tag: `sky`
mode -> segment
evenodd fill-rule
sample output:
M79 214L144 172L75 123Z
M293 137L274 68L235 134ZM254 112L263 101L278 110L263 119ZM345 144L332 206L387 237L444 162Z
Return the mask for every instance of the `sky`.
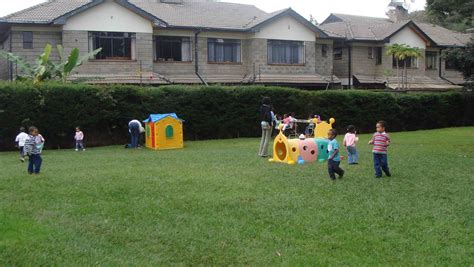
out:
M231 2L249 4L253 4L267 12L271 12L290 7L307 18L309 18L311 14L318 22L322 22L330 13L339 13L370 16L380 17L384 17L387 5L390 3L390 0L223 0L226 2ZM4 16L11 13L45 1L46 0L2 0L2 3L0 11L0 16ZM419 10L423 10L427 0L406 0L409 2L415 2L410 4L410 11Z

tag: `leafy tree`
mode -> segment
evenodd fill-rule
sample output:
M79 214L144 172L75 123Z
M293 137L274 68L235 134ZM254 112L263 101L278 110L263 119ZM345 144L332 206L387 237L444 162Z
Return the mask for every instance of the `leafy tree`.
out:
M474 75L474 37L467 45L465 48L452 48L445 50L443 54L443 58L448 61L451 62L455 69L462 72L466 80L472 80Z
M406 64L408 58L414 58L418 59L418 58L422 57L422 53L420 49L415 47L410 46L405 44L393 44L388 48L387 55L391 55L395 58L397 67L397 73L398 85L397 89L408 89L408 70ZM400 62L403 62L403 69L400 77Z
M470 28L474 27L473 19L474 13L474 0L427 0L427 5L426 9L428 13L429 17L431 17L433 23L436 23L453 30L459 31L463 31Z

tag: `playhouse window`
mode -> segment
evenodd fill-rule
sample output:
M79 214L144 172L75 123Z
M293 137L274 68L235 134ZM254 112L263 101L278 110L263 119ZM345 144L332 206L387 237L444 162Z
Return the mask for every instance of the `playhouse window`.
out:
M174 130L173 126L169 125L165 128L165 135L167 139L172 139L174 136Z

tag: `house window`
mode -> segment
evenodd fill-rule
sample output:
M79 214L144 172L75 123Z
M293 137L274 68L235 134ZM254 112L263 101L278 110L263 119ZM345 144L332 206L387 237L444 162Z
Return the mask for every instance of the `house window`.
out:
M304 64L305 62L304 57L305 59L304 49L305 51L304 42L298 41L292 41L272 40L268 40L268 45L267 49L268 57L268 64Z
M426 69L434 70L437 69L437 52L426 52L425 58L426 64Z
M382 63L383 54L382 53L382 47L375 47L375 53L376 65L381 65Z
M327 56L328 48L326 44L323 44L321 47L321 51L322 57L326 58Z
M188 62L192 61L191 41L189 37L176 37L160 36L156 36L156 61L173 61Z
M334 48L334 53L333 51L334 56L334 60L341 60L343 55L343 49L341 47L338 47Z
M241 63L241 41L232 39L224 39L208 38L208 61L212 63Z
M399 64L398 66L404 68L402 67L411 68L418 68L418 58L414 57L409 57L404 60L399 60L398 63ZM393 67L395 68L397 67L397 61L395 57L393 57Z
M445 62L445 69L449 70L453 70L457 69L455 67L455 63L453 61L447 60Z
M102 51L95 56L95 59L100 60L130 60L134 59L136 38L134 33L110 32L90 32L90 40L91 46L94 50L102 47Z
M368 47L368 57L369 59L373 59L374 57L374 48L372 47Z
M33 32L23 32L23 49L33 49Z

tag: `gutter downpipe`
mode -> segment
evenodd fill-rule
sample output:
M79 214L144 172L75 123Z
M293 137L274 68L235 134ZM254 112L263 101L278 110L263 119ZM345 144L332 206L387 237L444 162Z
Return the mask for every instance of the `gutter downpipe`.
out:
M198 46L198 37L202 30L201 29L197 29L197 30L194 35L195 35L194 41L195 55L195 73L201 81L201 82L207 86L209 86L208 84L199 73L199 62L198 55L199 57Z
M10 61L8 61L9 71L9 77L10 81L13 81L13 63ZM12 31L10 27L8 35L9 43L9 52L12 53Z
M352 89L352 54L351 47L348 43L347 48L348 46L348 89Z
M451 84L454 85L458 85L453 82L449 80L444 77L443 78L442 71L442 53L444 49L445 51L445 48L441 48L440 50L439 63L439 76L442 80L446 81Z

